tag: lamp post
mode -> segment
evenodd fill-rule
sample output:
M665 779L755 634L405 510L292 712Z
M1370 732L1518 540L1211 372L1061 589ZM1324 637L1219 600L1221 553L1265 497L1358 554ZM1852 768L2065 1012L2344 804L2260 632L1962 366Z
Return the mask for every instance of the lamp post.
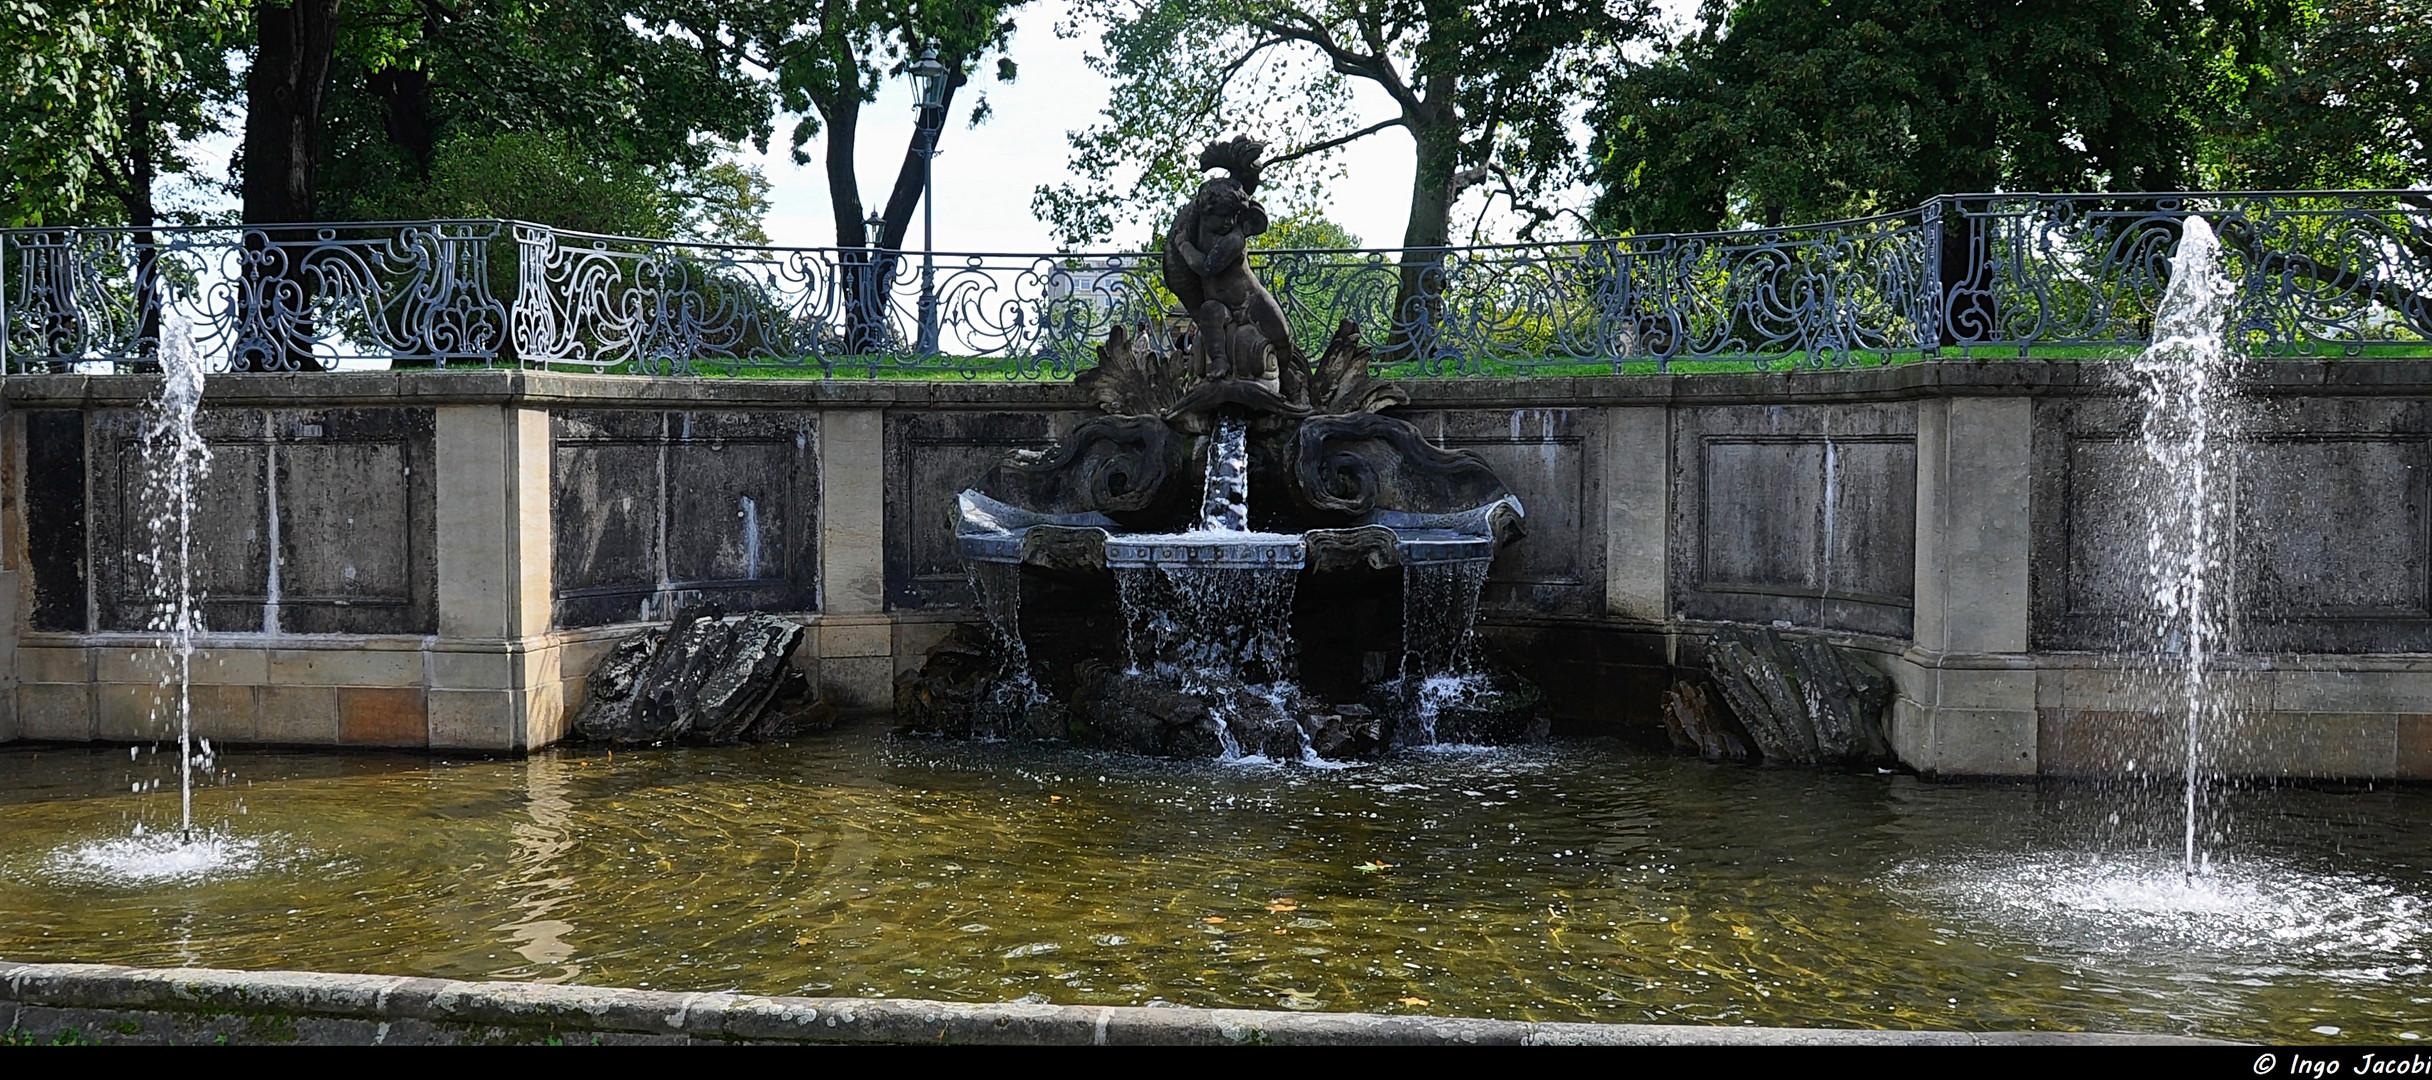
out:
M880 212L873 211L864 219L866 248L854 311L857 324L854 328L855 344L862 353L873 356L885 350L883 300L886 288L887 262L881 255L885 238L886 220Z
M939 341L938 317L934 292L933 239L933 168L937 139L942 123L948 70L938 59L936 50L928 47L908 72L914 87L923 161L923 254L919 350L922 355L935 355Z

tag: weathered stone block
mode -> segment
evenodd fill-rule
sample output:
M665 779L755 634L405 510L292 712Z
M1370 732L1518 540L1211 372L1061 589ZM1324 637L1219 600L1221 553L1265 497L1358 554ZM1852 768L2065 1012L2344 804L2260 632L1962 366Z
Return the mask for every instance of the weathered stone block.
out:
M822 658L819 664L819 698L843 709L876 709L891 705L895 670L893 659L887 656L867 657Z
M555 473L549 479L555 623L567 628L667 619L679 606L708 599L736 611L806 611L816 607L820 478L816 416L807 412L729 411L620 413L569 409L550 416Z
M269 683L269 650L250 648L225 648L221 649L198 650L193 656L190 671L193 683L246 686Z
M2432 713L2432 671L2347 671L2303 669L2279 672L2271 704L2277 711L2298 712L2402 713L2407 714Z
M919 669L928 650L944 639L956 624L948 621L925 621L896 621L892 627L892 648L897 673ZM798 653L798 666L802 658Z
M284 685L415 687L424 683L423 654L418 651L360 648L274 649L266 651L268 682Z
M91 685L82 683L70 684L26 683L16 688L20 737L31 740L84 742L94 739L94 721Z
M2038 766L2043 774L2060 776L2114 776L2142 772L2176 772L2169 763L2183 756L2183 728L2150 711L2048 707L2038 710Z
M1779 406L1723 406L1679 409L1675 414L1670 496L1669 598L1679 616L1766 624L1781 619L1798 625L1898 636L1910 634L1915 597L1918 471L1916 409L1896 402Z
M2399 778L2413 780L2432 780L2432 715L2412 714L2395 717L2396 735L2396 761L2393 775Z
M1935 709L1931 717L1931 742L1924 762L1910 762L1927 773L1984 776L2031 776L2037 772L2037 718L2033 709L1995 710Z
M257 687L243 685L213 685L197 684L190 687L189 695L193 732L198 737L225 743L260 743L258 716ZM169 718L168 729L174 735L174 715L164 708L164 717Z
M95 720L93 738L102 741L129 742L148 741L175 736L174 689L145 684L123 684L113 683L94 686Z
M424 703L424 691L416 688L362 687L337 687L338 742L353 745L397 746L423 746L429 743L429 725Z
M259 703L258 738L265 743L307 745L334 745L340 741L335 688L325 687L269 685L259 688L257 699Z
M18 676L24 682L81 683L92 677L91 658L85 648L21 647L17 650Z
M816 654L823 659L836 658L888 657L893 655L894 628L882 619L865 622L843 620L830 617L816 625Z
M434 648L429 654L430 686L435 688L501 690L513 688L518 658L502 650L464 651Z
M434 749L512 750L519 748L524 718L516 707L518 696L503 690L467 690L433 689L426 694L429 746Z
M2200 744L2206 768L2231 775L2362 779L2391 777L2397 772L2398 717L2385 714L2274 713L2242 715L2224 731L2206 732Z

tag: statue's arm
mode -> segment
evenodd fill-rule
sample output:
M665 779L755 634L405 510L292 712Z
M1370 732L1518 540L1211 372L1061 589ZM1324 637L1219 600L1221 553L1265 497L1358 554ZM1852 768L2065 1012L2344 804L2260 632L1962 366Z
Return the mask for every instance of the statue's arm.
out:
M1210 255L1199 248L1188 239L1178 236L1173 238L1173 243L1178 253L1182 255L1186 266L1198 271L1203 267L1210 266Z
M1238 235L1227 234L1219 237L1206 253L1200 264L1204 266L1203 276L1214 276L1243 257L1246 247L1246 240ZM1195 249L1190 253L1195 256L1199 254Z

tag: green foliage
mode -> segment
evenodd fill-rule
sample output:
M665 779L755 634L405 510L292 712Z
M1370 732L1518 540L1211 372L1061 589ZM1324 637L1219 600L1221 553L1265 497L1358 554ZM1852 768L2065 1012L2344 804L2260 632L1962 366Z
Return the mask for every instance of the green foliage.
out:
M1276 0L1083 0L1080 18L1103 26L1102 51L1088 62L1115 84L1101 123L1069 135L1075 179L1035 191L1033 208L1065 245L1092 245L1168 213L1202 179L1195 158L1203 144L1242 131L1270 141L1270 158L1287 162L1267 171L1262 197L1285 214L1319 205L1338 147L1396 125L1410 132L1418 156L1408 242L1441 243L1446 209L1464 187L1496 175L1519 202L1541 196L1566 177L1574 149L1565 120L1579 69L1642 32L1648 7L1634 0L1547 0L1526 4L1373 3L1339 0L1300 6ZM1366 79L1393 99L1399 114L1364 129L1350 121L1352 78Z
M2432 0L2242 0L2213 4L2045 0L1993 6L1949 0L1747 0L1708 4L1699 27L1661 55L1607 72L1590 111L1596 227L1605 231L1683 231L1833 219L1912 207L1935 195L1999 190L2130 191L2214 187L2407 186L2432 180Z
M2237 86L2243 93L2221 105L2202 168L2207 187L2407 187L2432 185L2432 0L2320 0L2293 13L2282 29L2258 42L2261 63Z
M639 237L673 237L721 242L767 243L759 222L768 207L767 182L757 170L722 161L692 173L603 159L576 144L571 136L553 132L511 132L498 135L456 138L436 150L427 182L395 190L392 201L367 205L372 217L404 220L434 218L513 218L575 231Z
M0 226L124 222L132 155L140 150L159 173L186 173L192 165L175 155L176 143L216 130L216 109L234 98L235 86L224 61L225 34L240 0L113 0L109 4L58 0L0 0L0 191Z
M1363 246L1361 238L1348 232L1344 227L1315 211L1304 211L1296 214L1272 221L1268 231L1249 240L1249 247L1255 250L1303 250L1356 249Z
M1700 27L1658 58L1612 71L1591 111L1596 224L1603 230L1678 231L1833 219L1913 206L1936 194L2005 190L2168 190L2191 179L2203 80L2219 75L2205 60L2242 63L2223 42L2248 24L2232 4L2227 17L2179 3L2048 0L1992 6L1957 0L1747 0L1731 7L1708 3Z
M746 44L763 7L698 0L467 0L447 5L411 0L364 0L345 7L325 126L319 217L340 220L436 213L438 208L480 206L570 228L701 239L747 239L762 236L758 220L766 205L764 179L730 159L735 144L768 139L775 109L770 85L751 65Z

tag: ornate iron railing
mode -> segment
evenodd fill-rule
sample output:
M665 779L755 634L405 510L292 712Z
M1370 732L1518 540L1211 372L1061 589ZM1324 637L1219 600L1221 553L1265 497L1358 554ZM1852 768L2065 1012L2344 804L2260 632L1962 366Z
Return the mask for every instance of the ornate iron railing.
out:
M2202 213L2219 233L2239 291L2238 332L2256 356L2432 354L2432 192L2362 191L1949 197L1901 214L1772 229L1434 249L1254 252L1253 260L1307 348L1347 318L1359 322L1393 375L1736 370L1875 365L1934 355L2088 355L2142 345L2185 216ZM234 227L28 229L0 232L0 371L144 369L165 324L190 326L202 353L226 369L497 365L662 374L936 375L1059 378L1087 365L1110 326L1178 320L1154 255L910 253L701 244L588 235L517 221L475 220Z

